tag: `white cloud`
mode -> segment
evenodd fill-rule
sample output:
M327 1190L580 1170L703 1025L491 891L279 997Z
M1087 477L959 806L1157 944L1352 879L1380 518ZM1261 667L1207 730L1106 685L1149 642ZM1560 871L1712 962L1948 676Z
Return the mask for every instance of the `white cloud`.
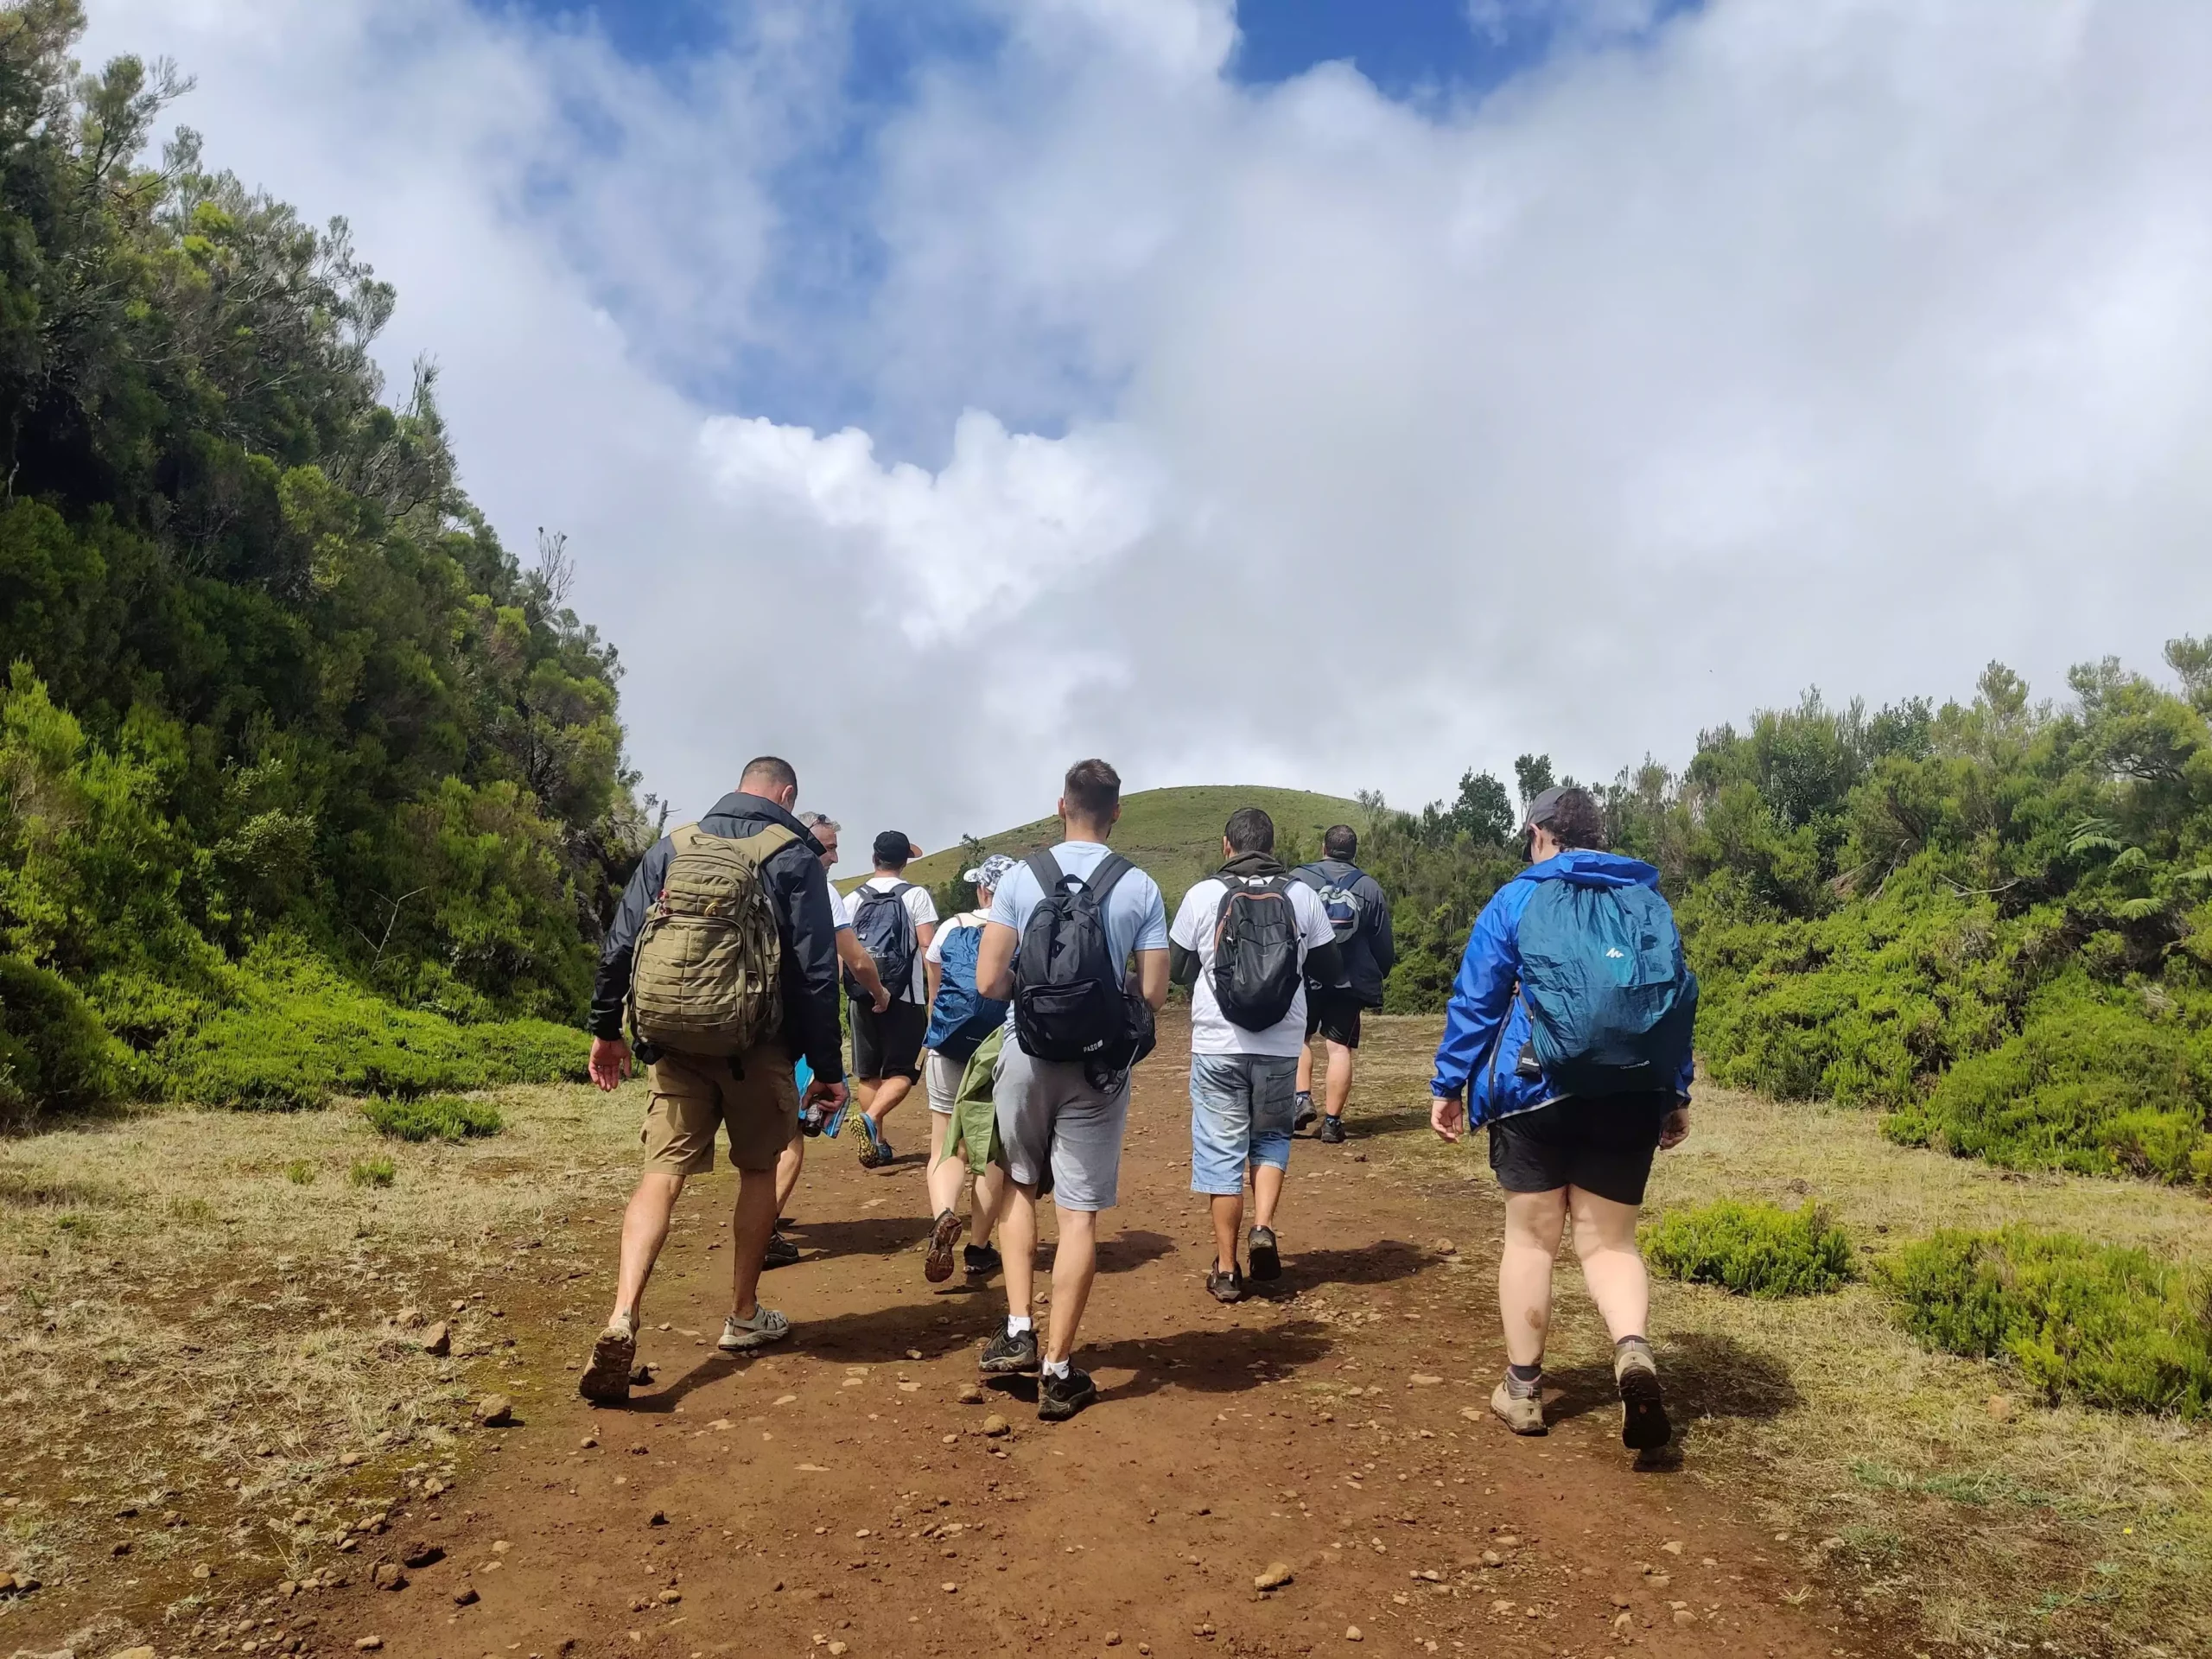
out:
M2065 663L2114 650L2147 665L2167 633L2212 626L2212 11L2099 0L1719 0L1647 29L1648 6L1590 0L1549 61L1476 107L1407 109L1338 66L1258 92L1223 79L1232 41L1224 0L1065 0L1016 7L997 56L937 67L835 185L880 260L838 339L798 342L858 388L863 428L819 435L737 390L709 408L673 380L793 326L779 263L804 236L775 171L838 133L842 47L823 8L791 10L674 85L620 63L599 39L484 19L453 0L107 0L99 45L172 53L203 79L190 109L215 158L321 214L343 210L403 297L392 355L437 353L470 484L512 541L557 522L584 553L587 607L626 652L626 706L649 783L696 809L753 748L791 752L816 803L934 842L1040 811L1066 759L1108 753L1134 785L1237 778L1419 796L1535 747L1587 774L1642 755L1685 758L1696 730L1818 682L1834 695L1961 691L1998 655L2054 691Z

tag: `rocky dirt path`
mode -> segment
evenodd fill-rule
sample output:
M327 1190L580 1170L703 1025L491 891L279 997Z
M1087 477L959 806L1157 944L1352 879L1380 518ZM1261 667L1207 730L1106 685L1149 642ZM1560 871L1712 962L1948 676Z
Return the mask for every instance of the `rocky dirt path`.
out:
M1846 1614L1697 1471L1694 1427L1685 1459L1639 1471L1619 1446L1602 1353L1565 1352L1553 1433L1516 1441L1484 1408L1500 1358L1491 1303L1498 1206L1489 1182L1416 1175L1382 1157L1390 1135L1426 1134L1409 1115L1389 1118L1338 1149L1299 1141L1282 1218L1287 1278L1272 1298L1223 1309L1203 1294L1206 1224L1189 1192L1181 1027L1141 1071L1125 1174L1078 1357L1099 1379L1102 1402L1070 1424L1039 1424L1027 1379L966 1404L978 1344L1003 1311L999 1287L927 1287L918 1249L926 1211L918 1157L878 1174L857 1169L849 1143L818 1143L795 1210L807 1258L765 1286L798 1327L784 1350L740 1363L711 1346L727 1302L727 1173L688 1193L652 1294L640 1357L658 1369L627 1410L595 1410L550 1387L451 1493L399 1512L362 1542L344 1588L300 1592L223 1648L429 1655L824 1655L838 1659L1032 1650L1065 1654L1585 1655L1630 1648L1659 1654L1859 1655L1910 1650ZM550 1379L569 1375L597 1319L613 1265L609 1216L605 1274L507 1305L511 1328ZM893 1139L915 1147L921 1112L908 1108Z

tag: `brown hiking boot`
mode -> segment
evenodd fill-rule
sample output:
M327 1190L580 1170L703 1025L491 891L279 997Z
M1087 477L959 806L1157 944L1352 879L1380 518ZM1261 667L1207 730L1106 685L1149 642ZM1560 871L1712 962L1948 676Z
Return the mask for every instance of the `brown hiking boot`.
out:
M965 1224L952 1210L945 1210L937 1217L931 1237L925 1266L925 1279L931 1283L940 1283L950 1278L954 1268L954 1249L965 1230Z
M634 1323L619 1319L609 1325L596 1339L589 1360L579 1381L578 1392L584 1399L603 1404L626 1404L636 1349Z
M1491 1410L1516 1435L1530 1436L1545 1434L1548 1431L1544 1415L1540 1384L1536 1390L1525 1396L1514 1392L1506 1380L1500 1380L1491 1398Z
M1671 1425L1665 1410L1655 1359L1647 1339L1630 1337L1617 1345L1614 1363L1616 1380L1624 1408L1622 1438L1624 1446L1639 1452L1655 1450L1667 1445L1671 1438Z

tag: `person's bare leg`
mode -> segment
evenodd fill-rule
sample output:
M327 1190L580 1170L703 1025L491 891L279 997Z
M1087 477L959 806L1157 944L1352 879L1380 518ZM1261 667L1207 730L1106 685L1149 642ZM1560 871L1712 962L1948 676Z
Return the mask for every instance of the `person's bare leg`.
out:
M863 1109L879 1128L894 1109L900 1104L912 1090L912 1080L903 1076L893 1076L880 1080L874 1085L871 1097Z
M1636 1241L1638 1209L1571 1186L1566 1192L1574 1223L1573 1240L1589 1292L1616 1343L1624 1338L1647 1335L1649 1297L1647 1271Z
M1299 1052L1295 1088L1299 1094L1310 1096L1314 1066L1312 1040L1310 1037Z
M805 1138L802 1133L795 1133L779 1157L776 1173L776 1216L780 1217L790 1213L790 1206L803 1173L805 1154Z
M1244 1206L1242 1189L1235 1195L1212 1195L1210 1198L1210 1211L1217 1247L1217 1268L1224 1274L1236 1268L1238 1243ZM1056 1296L1058 1279L1056 1266Z
M1285 1182L1285 1172L1268 1164L1261 1164L1254 1171L1252 1175L1255 1226L1271 1229Z
M776 1205L777 1185L775 1170L741 1171L740 1185L733 1212L733 1313L741 1319L750 1319L758 1311L756 1292L769 1239L778 1211Z
M1536 1193L1507 1193L1504 1237L1499 1268L1499 1304L1509 1362L1526 1366L1537 1364L1542 1357L1550 1315L1553 1267L1562 1237L1567 1209L1567 1188Z
M958 1206L969 1173L965 1154L948 1156L942 1151L947 1121L944 1115L931 1113L931 1140L925 1182L932 1218Z
M1000 1221L1002 1257L1009 1317L1026 1318L1032 1314L1033 1292L1034 1259L1038 1227L1036 1188L1009 1182L1004 1211Z
M863 1113L869 1113L882 1080L873 1078L856 1078L852 1080L852 1103Z
M1349 1046L1328 1040L1325 1111L1330 1117L1341 1117L1347 1106L1353 1080L1354 1052Z
M1057 1205L1058 1238L1052 1278L1052 1288L1048 1342L1041 1357L1055 1363L1068 1360L1096 1274L1096 1214L1063 1208ZM1014 1252L1007 1251L1009 1281Z
M979 1246L988 1246L1004 1211L1010 1186L1003 1166L993 1164L974 1183L970 1226L970 1240Z
M676 1202L684 1185L684 1177L659 1170L645 1171L626 1209L621 1233L618 1287L609 1325L626 1319L634 1325L643 1295L657 1259L666 1241Z

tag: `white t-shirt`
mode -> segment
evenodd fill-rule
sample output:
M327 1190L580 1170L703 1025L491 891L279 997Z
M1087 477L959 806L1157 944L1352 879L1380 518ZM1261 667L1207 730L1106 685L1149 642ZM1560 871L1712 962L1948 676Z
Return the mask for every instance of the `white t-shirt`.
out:
M920 927L935 924L938 918L927 888L910 883L902 899L918 937ZM887 892L900 885L904 877L880 874L873 875L849 897L845 905L849 926L856 916L861 896L868 889ZM908 989L904 994L891 987L887 987L898 1000L920 1004L925 998L925 980L922 951L916 951Z
M942 947L951 932L961 928L981 928L987 918L984 912L979 910L958 913L944 920L932 938L924 954L925 963L943 964Z
M849 910L844 898L833 885L830 889L830 903L834 931L850 931L852 925Z
M1192 1052L1205 1055L1250 1054L1294 1058L1305 1044L1306 1008L1303 977L1283 1020L1266 1031L1249 1031L1225 1019L1219 1008L1211 981L1215 954L1214 932L1227 887L1219 878L1209 878L1194 885L1185 894L1170 931L1170 940L1198 956L1201 971L1192 989ZM1333 941L1333 930L1317 893L1305 883L1293 880L1287 890L1294 913L1300 930L1300 963L1309 951Z

